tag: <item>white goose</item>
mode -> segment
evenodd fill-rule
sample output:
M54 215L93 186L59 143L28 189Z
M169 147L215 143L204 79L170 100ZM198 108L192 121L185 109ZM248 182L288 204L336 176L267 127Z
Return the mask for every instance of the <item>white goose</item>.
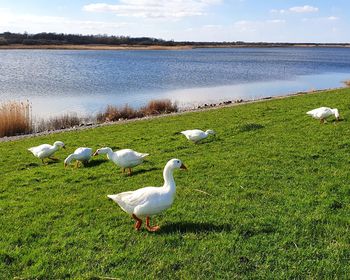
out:
M142 218L146 217L146 229L151 232L159 230L160 226L150 226L150 216L158 214L172 206L175 197L176 187L173 175L174 169L178 168L183 169L187 169L179 159L172 159L167 162L163 171L164 183L163 187L147 187L132 191L124 192L113 195L108 195L108 197L118 204L122 210L131 215L136 222L135 225L135 229L139 230L142 224Z
M211 134L215 135L215 132L212 130L206 130L205 132L201 130L197 129L193 129L195 130L186 130L181 132L181 134L185 135L186 138L191 141L195 143L199 142L201 140L206 138Z
M307 112L306 114L307 114L313 117L313 118L320 119L320 123L324 123L326 118L332 115L334 115L337 121L338 121L340 116L339 113L338 109L334 108L334 109L326 107L321 107Z
M53 145L45 144L44 144L34 147L29 148L28 150L33 153L33 155L41 159L44 164L44 158L48 158L56 160L57 159L52 157L52 156L60 147L65 148L65 147L64 143L60 141L56 141Z
M81 147L75 150L73 154L71 154L66 158L64 162L64 166L66 167L70 164L72 160L76 160L75 167L78 167L80 163L87 163L90 159L92 155L92 150L91 148Z
M144 153L140 153L130 149L124 149L114 152L113 152L111 148L107 147L105 147L97 150L94 154L94 156L101 154L107 154L107 158L112 161L117 165L121 167L122 167L122 171L124 174L126 167L129 171L130 176L132 172L131 168L132 168L140 164L145 160L143 159L149 155L150 154Z

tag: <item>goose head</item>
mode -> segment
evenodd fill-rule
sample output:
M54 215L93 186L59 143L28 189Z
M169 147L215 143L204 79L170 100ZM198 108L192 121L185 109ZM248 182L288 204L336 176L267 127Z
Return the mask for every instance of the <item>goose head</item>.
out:
M69 165L72 160L74 156L73 154L69 155L64 161L64 166L65 168Z
M53 146L58 147L64 148L65 150L65 144L61 141L58 141L54 142Z
M209 130L205 130L207 131L204 133L209 134L215 135L215 131L214 131L210 129Z
M103 148L97 149L95 153L94 152L93 156L96 156L100 154L107 154L113 152L111 148L107 147L105 147Z
M332 111L334 114L337 121L339 121L340 116L339 113L338 109L334 108L336 109L332 109Z
M181 160L177 159L171 159L171 161L170 159L166 165L167 168L168 166L168 168L173 170L174 169L178 169L187 170L186 166L183 164Z

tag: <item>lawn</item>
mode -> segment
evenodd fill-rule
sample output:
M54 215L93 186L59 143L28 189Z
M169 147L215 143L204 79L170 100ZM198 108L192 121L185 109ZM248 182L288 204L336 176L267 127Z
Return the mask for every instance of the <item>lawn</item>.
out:
M342 279L350 277L350 89L341 89L200 112L195 112L75 132L68 132L10 142L0 143L0 174L2 182L0 188L0 279L61 279L65 278L84 279L234 279L289 279ZM175 157L181 159L188 168L188 172L176 171L177 194L173 206L154 220L161 226L160 232L150 233L143 228L137 233L133 228L134 221L105 195L149 186L159 186L163 183L162 170L167 161ZM117 167L102 156L95 157L86 167L77 169L63 169L63 159L78 146L86 146L96 149L107 145L114 149L129 148L150 154L148 162L135 168L132 176L123 175ZM52 143L57 140L65 142L67 149L56 152L61 161L45 165L27 151L28 147L44 143ZM324 125L306 115L307 111L322 106L338 107L342 120L337 124L331 119ZM218 134L196 145L187 141L179 132L191 128L214 129Z

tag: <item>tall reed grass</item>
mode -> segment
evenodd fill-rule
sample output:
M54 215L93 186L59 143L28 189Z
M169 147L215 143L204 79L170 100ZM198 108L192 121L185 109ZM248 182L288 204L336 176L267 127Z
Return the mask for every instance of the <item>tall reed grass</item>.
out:
M38 132L56 130L70 128L80 125L83 121L84 120L76 115L78 114L65 114L61 116L50 117L49 119L43 119L37 122L35 127L35 131Z
M130 119L139 118L144 116L140 111L136 110L126 104L124 107L119 107L111 105L108 105L103 113L98 113L96 118L99 123L107 122L112 121L117 121L121 119Z
M140 109L141 112L145 115L153 115L166 114L179 111L176 103L172 103L169 99L165 99L163 100L152 100L145 106Z
M9 102L6 102L0 105L0 137L32 133L33 129L32 119L31 112L31 106L29 101L24 102L13 101Z
M127 105L120 107L109 105L106 107L105 111L97 114L97 122L101 123L109 121L117 121L121 119L131 119L144 117L153 115L166 114L179 111L176 103L172 103L170 100L166 99L164 100L154 100L150 101L147 105L138 109L134 109Z
M83 124L87 120L80 117L76 114L65 114L61 116L54 117L33 121L31 113L31 106L29 101L23 102L18 102L14 101L1 104L0 107L0 137L24 134L70 128ZM141 118L147 116L171 113L179 111L178 110L177 104L167 100L152 100L145 106L139 109L135 109L127 105L120 107L109 105L106 107L105 111L97 114L96 119L98 123L101 123L111 121L117 121L121 119L128 119Z

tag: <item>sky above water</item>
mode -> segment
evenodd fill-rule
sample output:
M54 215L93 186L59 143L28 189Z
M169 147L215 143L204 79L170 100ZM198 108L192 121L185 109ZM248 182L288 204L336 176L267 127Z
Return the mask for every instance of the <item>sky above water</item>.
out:
M256 42L260 41L269 42L350 42L350 0L307 0L303 1L277 0L133 0L31 0L0 0L0 32L26 32L31 33L46 32L92 34L102 34L137 37L142 36L181 41L237 41Z

